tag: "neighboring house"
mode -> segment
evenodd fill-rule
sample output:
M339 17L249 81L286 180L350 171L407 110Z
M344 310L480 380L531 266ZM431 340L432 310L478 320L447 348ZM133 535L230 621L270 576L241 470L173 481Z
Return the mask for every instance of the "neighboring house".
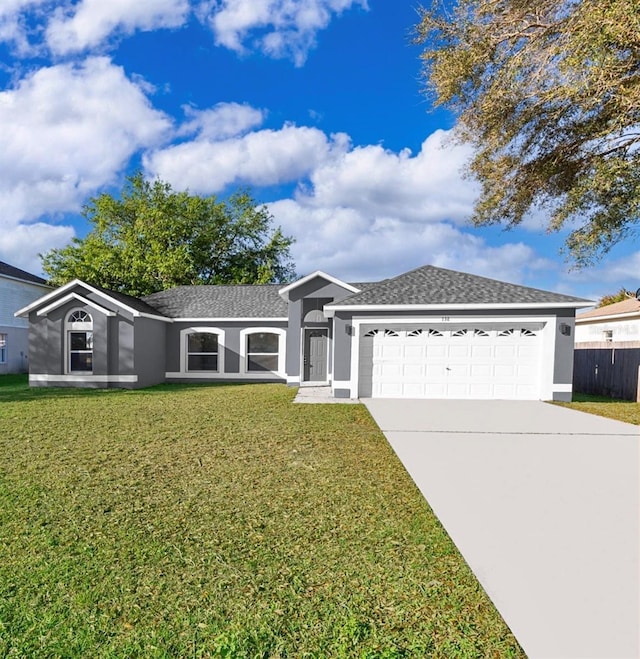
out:
M15 317L14 312L18 309L32 302L51 290L44 279L0 261L0 374L28 372L28 329L29 325L27 319Z
M288 285L200 286L179 287L138 299L75 280L21 309L16 315L30 319L30 384L40 386L144 387L162 382L227 381L277 381L292 385L329 384L335 398L380 397L543 399L569 400L572 393L573 333L575 309L590 305L589 301L426 265L388 280L368 284L349 283L318 271Z
M640 301L634 297L585 312L576 316L576 339L574 361L574 387L576 392L599 395L626 400L640 401Z
M634 297L619 302L595 309L576 315L576 344L593 343L618 343L640 342L640 301Z

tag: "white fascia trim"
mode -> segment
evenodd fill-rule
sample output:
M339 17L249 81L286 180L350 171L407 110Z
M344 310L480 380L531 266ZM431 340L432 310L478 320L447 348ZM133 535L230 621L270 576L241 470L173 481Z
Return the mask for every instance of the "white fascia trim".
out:
M270 318L268 317L264 318L260 317L184 317L171 318L171 322L177 323L180 322L288 322L288 317L274 317Z
M581 324L602 322L606 322L612 320L630 319L631 320L636 319L640 317L640 312L629 312L621 314L617 314L587 317L588 318L581 318L577 315L575 319L576 324Z
M279 295L287 300L289 292L297 287L306 283L314 278L320 277L345 289L354 293L360 292L360 289L357 288L322 271L318 270L286 286L278 291Z
M554 392L565 393L572 393L573 389L571 384L557 384L553 383L552 388Z
M223 381L238 380L285 380L284 376L277 373L270 372L260 373L227 373L205 372L166 372L164 376L168 379L183 379L206 380L219 380Z
M174 321L173 319L162 316L159 316L142 312L135 312L133 315L137 317L141 317L156 320L163 322L169 323L173 323Z
M14 316L21 316L26 315L31 311L51 299L52 299L77 285L81 286L89 290L96 295L115 304L121 308L129 312L135 317L144 316L160 320L165 320L165 317L148 314L144 314L99 290L79 279L75 279L61 287L42 297L31 304L15 312Z
M77 301L84 305L87 305L106 316L114 316L117 314L74 292L72 292L41 309L37 311L37 316L45 316L51 311L73 300Z
M589 305L589 303L567 302L561 303L520 303L488 304L484 303L480 304L445 304L421 305L325 305L324 310L327 316L333 316L335 311L366 311L375 312L398 311L465 311L491 309L499 312L503 310L518 309L548 309L571 308L581 308Z
M95 382L118 383L134 383L138 382L138 375L79 375L29 374L29 382L69 382L88 383Z

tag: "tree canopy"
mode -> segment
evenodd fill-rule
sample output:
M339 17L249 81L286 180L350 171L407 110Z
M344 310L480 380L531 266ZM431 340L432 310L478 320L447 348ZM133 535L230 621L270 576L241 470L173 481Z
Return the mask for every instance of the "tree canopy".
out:
M599 299L598 303L596 304L596 308L607 306L634 297L634 293L625 289L626 288L622 288L615 293L605 295Z
M426 88L438 104L450 108L458 116L459 140L473 144L474 156L467 172L478 179L482 189L471 220L477 225L503 223L510 227L519 224L530 210L548 213L548 230L569 229L565 247L577 266L587 265L634 232L640 213L640 3L636 0L440 0L433 0L430 9L421 9L415 40L425 46L423 57Z
M83 207L83 215L92 227L84 239L74 238L68 246L52 250L41 256L44 270L53 285L61 285L75 277L103 287L133 295L144 295L178 285L266 283L288 281L294 274L289 251L292 239L283 235L280 228L272 228L273 218L265 207L258 207L247 191L235 193L228 201L220 201L214 196L203 197L184 192L175 192L168 183L158 180L149 183L139 173L129 178L119 198L104 193L92 199Z

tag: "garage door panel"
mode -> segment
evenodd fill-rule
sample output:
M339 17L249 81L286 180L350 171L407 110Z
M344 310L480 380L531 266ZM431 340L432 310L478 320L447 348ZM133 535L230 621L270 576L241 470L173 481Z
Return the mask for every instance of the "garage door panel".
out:
M426 359L437 359L446 357L447 353L447 346L443 344L439 344L435 345L426 345Z
M516 398L535 399L539 397L539 367L540 335L515 328L506 331L480 326L451 330L434 330L427 327L407 330L395 326L390 328L381 328L362 339L360 374L361 380L360 395L371 395L381 397L512 399Z
M470 372L472 378L483 378L490 379L493 375L494 367L490 364L475 364L471 363Z
M466 345L457 345L453 344L449 347L448 356L450 359L457 360L468 359L470 355L470 346Z
M425 373L425 367L421 364L405 364L404 369L404 375L406 379L411 380L420 380L424 377Z

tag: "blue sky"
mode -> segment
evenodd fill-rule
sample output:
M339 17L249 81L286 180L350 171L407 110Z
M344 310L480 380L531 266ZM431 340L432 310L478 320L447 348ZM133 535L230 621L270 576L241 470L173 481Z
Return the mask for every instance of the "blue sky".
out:
M456 119L444 110L434 110L422 92L420 48L410 42L418 3L386 0L135 0L1 0L0 15L0 259L39 273L39 254L89 230L79 211L89 198L103 191L119 193L126 175L140 168L149 178L159 177L179 189L225 197L239 187L250 187L256 200L267 204L277 223L296 240L292 252L300 276L320 268L348 280L361 281L391 276L426 263L593 298L625 287L636 290L640 252L633 242L618 247L593 268L572 273L559 252L564 235L543 232L544 217L531 217L518 230L476 229L467 224L478 187L459 173L471 152L449 140Z

